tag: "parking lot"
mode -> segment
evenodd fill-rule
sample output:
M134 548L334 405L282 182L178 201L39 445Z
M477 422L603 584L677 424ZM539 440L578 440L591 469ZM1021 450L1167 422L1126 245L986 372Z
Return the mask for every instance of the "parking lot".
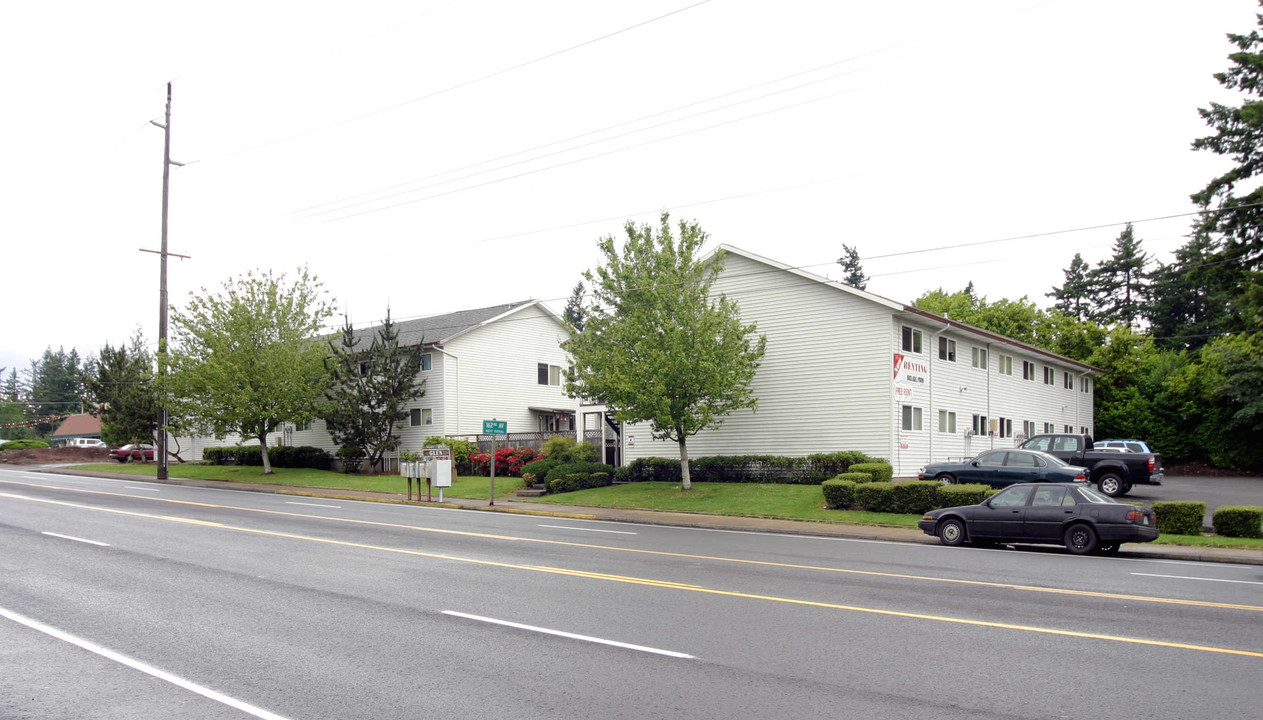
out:
M1211 527L1213 510L1222 505L1248 505L1263 506L1263 477L1168 476L1160 486L1144 485L1135 485L1129 494L1119 499L1124 502L1129 501L1150 505L1159 501L1200 501L1208 503L1204 523L1206 527Z

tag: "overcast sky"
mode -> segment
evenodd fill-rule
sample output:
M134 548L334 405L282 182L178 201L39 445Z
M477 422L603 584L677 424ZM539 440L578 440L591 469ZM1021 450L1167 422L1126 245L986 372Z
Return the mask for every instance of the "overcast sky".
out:
M172 303L254 268L290 273L305 263L357 325L377 323L389 305L397 320L537 297L559 310L583 271L600 263L595 241L631 220L652 222L661 210L700 222L715 244L724 243L837 279L843 242L859 248L872 292L904 303L937 286L953 292L970 282L991 300L1027 295L1042 306L1076 251L1093 263L1106 257L1122 226L912 254L901 253L1133 221L1147 252L1164 261L1182 243L1191 219L1139 222L1194 211L1187 197L1228 166L1223 158L1190 151L1191 140L1209 133L1196 112L1210 101L1238 102L1211 77L1228 66L1226 32L1250 32L1258 6L1251 0L1050 0L861 2L716 0L564 1L436 0L413 2L132 2L10 3L0 30L5 106L0 122L4 302L0 365L23 369L48 346L94 355L104 343L123 344L138 326L152 343L157 338L159 261L140 248L159 248L163 131L147 122L162 117L167 81L174 82L172 158L188 164L171 172L170 251L192 257L169 265Z

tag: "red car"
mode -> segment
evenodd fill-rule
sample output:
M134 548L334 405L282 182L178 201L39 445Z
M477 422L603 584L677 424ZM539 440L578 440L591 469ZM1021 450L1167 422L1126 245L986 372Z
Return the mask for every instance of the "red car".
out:
M110 449L109 453L109 457L116 460L120 463L125 463L133 459L142 462L155 460L155 448L153 444L141 444L130 444L117 448Z

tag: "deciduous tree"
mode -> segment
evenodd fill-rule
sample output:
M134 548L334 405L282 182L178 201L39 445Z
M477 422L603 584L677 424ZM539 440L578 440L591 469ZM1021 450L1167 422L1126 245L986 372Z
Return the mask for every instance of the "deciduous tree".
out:
M170 403L175 416L220 438L230 433L259 440L265 475L272 472L266 445L267 436L285 422L313 418L324 391L326 344L315 339L332 310L319 281L304 268L298 271L293 283L287 283L284 275L251 272L223 283L220 293L212 294L203 287L200 294L191 294L185 307L172 312L175 346L171 354Z
M707 236L696 222L679 221L676 239L667 213L662 213L658 228L628 222L625 227L627 237L620 252L612 235L598 241L605 265L584 275L592 289L585 327L566 343L575 366L566 383L567 392L609 405L617 419L627 422L648 422L654 439L674 441L678 444L684 490L691 490L686 439L704 429L718 427L732 411L758 406L749 387L764 355L766 338L755 335L757 326L740 322L737 304L725 296L713 297L710 290L724 260L720 252L704 263L696 256Z

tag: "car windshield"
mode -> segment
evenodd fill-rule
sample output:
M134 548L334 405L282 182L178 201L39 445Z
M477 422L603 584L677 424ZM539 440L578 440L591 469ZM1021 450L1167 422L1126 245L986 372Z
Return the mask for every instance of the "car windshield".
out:
M1121 504L1116 500L1093 489L1086 487L1079 487L1075 489L1086 502L1097 504Z

